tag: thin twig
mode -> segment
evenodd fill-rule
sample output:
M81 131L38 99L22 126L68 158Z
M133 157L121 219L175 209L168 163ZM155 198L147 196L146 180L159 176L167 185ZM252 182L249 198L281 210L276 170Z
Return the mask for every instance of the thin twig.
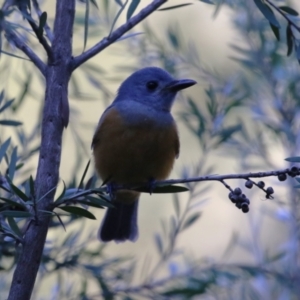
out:
M30 60L31 60L44 76L45 76L46 69L46 65L44 63L35 53L28 45L21 40L15 32L7 28L3 30L5 30L5 34L8 40L13 42L17 48L27 55Z
M31 18L29 14L27 17L28 22L32 28L36 36L39 41L39 42L44 48L46 52L49 59L52 60L53 56L53 53L51 47L48 43L44 36L39 34L39 28L36 24Z
M48 23L49 22L46 22L44 27L46 34L46 35L48 38L51 43L53 40L53 34L51 29ZM42 12L40 8L37 0L32 0L33 6L35 10L37 15L40 17L42 13Z
M156 10L158 8L169 0L155 0L143 9L135 16L131 18L124 24L111 33L109 37L106 37L94 46L80 55L74 58L71 64L71 69L73 71L86 61L91 58L110 45L135 26Z

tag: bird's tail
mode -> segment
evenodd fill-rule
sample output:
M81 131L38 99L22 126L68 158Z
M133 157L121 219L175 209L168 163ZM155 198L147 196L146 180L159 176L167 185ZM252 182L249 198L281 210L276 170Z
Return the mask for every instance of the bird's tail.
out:
M108 208L105 215L104 219L98 233L99 239L104 242L108 242L113 240L116 242L123 242L129 240L133 242L137 240L138 236L137 214L138 206L138 199L130 204L118 202L114 202L114 208Z

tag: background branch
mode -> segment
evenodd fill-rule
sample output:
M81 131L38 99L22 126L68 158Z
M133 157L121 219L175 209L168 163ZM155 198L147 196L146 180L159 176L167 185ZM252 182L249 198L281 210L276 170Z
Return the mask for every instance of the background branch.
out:
M36 66L41 72L45 77L46 66L43 62L28 45L25 44L18 36L18 35L11 30L5 29L5 34L8 40L13 42L17 48L27 55L29 58Z
M74 58L72 64L72 69L73 71L89 59L97 54L104 49L110 45L122 36L128 31L143 20L158 8L169 0L155 0L145 8L140 11L137 15L131 18L124 24L109 35L109 37L106 37L101 41L91 48L80 55Z

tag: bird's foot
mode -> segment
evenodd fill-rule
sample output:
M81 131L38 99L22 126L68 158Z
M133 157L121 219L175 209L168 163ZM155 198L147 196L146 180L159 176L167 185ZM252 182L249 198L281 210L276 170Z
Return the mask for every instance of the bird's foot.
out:
M150 195L151 195L156 187L156 180L154 178L150 178L148 182L148 187Z
M107 183L106 186L106 191L109 196L111 201L114 200L115 196L116 186L117 185L111 182L109 183Z

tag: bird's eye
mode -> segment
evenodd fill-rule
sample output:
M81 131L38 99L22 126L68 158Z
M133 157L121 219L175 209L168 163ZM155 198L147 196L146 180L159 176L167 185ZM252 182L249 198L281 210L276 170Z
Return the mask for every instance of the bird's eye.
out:
M152 91L153 91L157 88L158 84L156 81L148 81L150 82L146 82L148 83L146 84L148 89Z

